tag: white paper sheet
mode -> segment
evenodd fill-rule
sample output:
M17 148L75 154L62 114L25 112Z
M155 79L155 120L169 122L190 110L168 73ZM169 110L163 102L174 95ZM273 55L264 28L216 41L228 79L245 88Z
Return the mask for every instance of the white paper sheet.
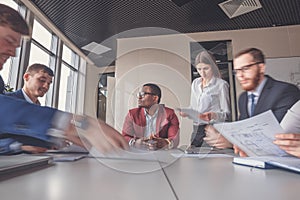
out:
M284 131L280 125L271 111L267 111L263 113L247 119L235 122L214 124L214 127L226 138L232 143L238 146L245 152L250 156L286 156L287 154L276 145L272 143L275 139L274 135L277 133L284 133Z
M199 124L207 124L210 122L202 120L199 117L200 114L202 114L197 111L189 108L177 108L178 111L185 113L188 115L187 117L195 122L197 122Z

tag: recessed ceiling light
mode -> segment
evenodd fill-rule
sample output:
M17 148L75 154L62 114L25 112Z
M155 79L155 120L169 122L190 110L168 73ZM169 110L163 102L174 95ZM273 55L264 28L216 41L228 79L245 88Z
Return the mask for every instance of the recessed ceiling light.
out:
M111 48L109 48L100 44L99 44L95 42L92 42L82 47L81 49L86 50L99 55L111 50Z

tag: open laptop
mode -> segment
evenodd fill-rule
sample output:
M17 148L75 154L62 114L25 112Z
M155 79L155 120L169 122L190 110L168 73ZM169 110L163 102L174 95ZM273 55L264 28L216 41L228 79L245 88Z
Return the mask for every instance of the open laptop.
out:
M19 172L26 172L30 171L44 167L53 165L53 158L50 156L38 156L34 155L20 154L20 155L0 156L0 181L2 176L10 174L15 174L17 175L21 173Z

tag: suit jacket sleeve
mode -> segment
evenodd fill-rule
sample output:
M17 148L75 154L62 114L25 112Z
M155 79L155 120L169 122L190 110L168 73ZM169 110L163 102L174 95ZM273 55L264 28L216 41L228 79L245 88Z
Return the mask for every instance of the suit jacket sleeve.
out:
M177 116L174 111L173 109L171 113L169 116L169 122L168 135L168 139L173 141L173 146L174 148L178 146L180 137L179 136L179 130L180 132L179 125L179 121Z
M278 102L274 103L274 107L272 109L273 112L278 121L281 122L281 121L288 110L289 109L300 99L300 92L298 88L296 86L292 85L288 85L281 90L283 91L282 94L275 100Z
M248 93L244 92L240 95L238 102L239 114L239 120L242 120L250 117L249 116L247 109L247 94Z
M130 113L129 111L125 118L124 124L123 125L122 134L124 137L128 142L133 138L134 138L134 133L135 133L133 125L133 120L131 116L130 117Z
M0 95L0 113L1 117L0 124L0 137L4 138L5 137L15 138L16 139L24 144L40 146L48 146L51 142L51 137L47 135L47 131L52 127L52 119L57 110L51 108L38 106L38 105L31 104L25 101L16 99L2 95Z

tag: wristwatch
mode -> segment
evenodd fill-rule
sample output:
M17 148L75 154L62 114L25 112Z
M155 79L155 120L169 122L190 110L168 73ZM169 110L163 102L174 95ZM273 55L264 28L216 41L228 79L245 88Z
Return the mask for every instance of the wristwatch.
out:
M129 144L129 146L134 146L135 142L136 142L135 138L131 138L133 139L130 139Z

